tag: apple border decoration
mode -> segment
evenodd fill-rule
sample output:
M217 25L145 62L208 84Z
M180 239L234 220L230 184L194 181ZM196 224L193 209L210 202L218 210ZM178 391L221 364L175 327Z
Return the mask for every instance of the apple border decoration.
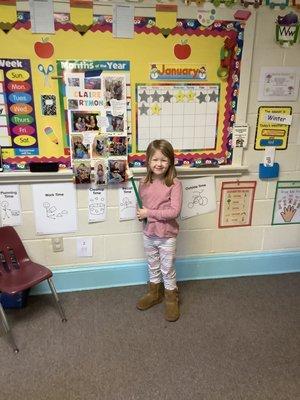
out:
M34 47L35 54L40 58L46 59L52 57L54 53L54 48L53 44L49 41L49 37L42 38L42 41L35 42Z
M173 51L176 58L180 60L184 60L190 57L191 53L191 48L189 44L187 39L181 40L181 42L174 45Z

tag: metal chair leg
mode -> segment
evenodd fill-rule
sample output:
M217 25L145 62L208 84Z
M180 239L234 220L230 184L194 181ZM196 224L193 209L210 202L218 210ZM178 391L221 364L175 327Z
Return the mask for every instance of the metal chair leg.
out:
M1 303L0 301L0 312L4 328L7 334L12 346L15 353L18 353L19 351L19 350L16 344L13 336L10 329L6 316L5 312Z
M59 311L60 314L62 319L62 322L66 322L67 320L65 313L61 304L57 293L53 282L51 278L50 278L48 279L47 279L49 286L57 304Z

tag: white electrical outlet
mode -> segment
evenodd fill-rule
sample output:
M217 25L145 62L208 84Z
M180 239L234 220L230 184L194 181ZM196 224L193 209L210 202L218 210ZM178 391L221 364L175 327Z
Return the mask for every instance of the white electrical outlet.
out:
M52 246L53 252L62 252L64 249L63 242L63 238L61 237L54 237L56 238L52 238Z

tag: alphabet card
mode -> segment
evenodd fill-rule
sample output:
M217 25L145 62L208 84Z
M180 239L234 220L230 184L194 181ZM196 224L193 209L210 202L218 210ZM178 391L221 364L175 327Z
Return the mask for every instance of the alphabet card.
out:
M272 225L296 224L300 224L300 181L279 181L277 183L275 199L274 203Z
M77 229L77 216L76 193L74 183L66 183L40 184L36 184L32 185L34 211L35 219L36 231L38 235L62 233L75 232Z
M189 179L183 180L183 197L181 215L181 219L185 219L190 218L194 216L212 212L216 209L216 203L215 184L214 177L204 177L206 178Z

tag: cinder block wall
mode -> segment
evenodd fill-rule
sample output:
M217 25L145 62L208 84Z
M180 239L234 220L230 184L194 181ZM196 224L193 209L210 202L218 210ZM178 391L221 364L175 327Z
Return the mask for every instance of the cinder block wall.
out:
M249 92L247 121L250 125L250 137L248 149L244 152L244 164L249 165L249 173L239 178L245 180L257 180L257 187L254 205L253 222L251 227L247 227L224 229L217 229L218 212L196 217L185 221L180 221L180 232L178 240L178 257L225 254L247 252L261 252L273 250L295 250L300 248L300 225L271 226L272 211L276 185L276 181L264 182L258 179L258 164L263 160L263 152L253 150L258 106L265 104L257 102L257 97L260 68L264 66L296 66L300 68L300 47L299 43L288 49L281 48L275 41L275 20L278 14L285 15L290 9L282 11L272 10L265 6L261 6L257 12L257 19L251 77ZM77 233L64 235L64 251L59 253L53 253L51 243L51 236L36 236L32 206L33 202L30 185L21 185L21 196L23 212L23 225L17 228L30 255L36 260L53 268L63 266L70 267L84 265L101 265L126 261L136 261L144 259L141 230L141 224L137 221L120 222L118 214L118 201L117 190L109 188L108 193L108 204L107 221L94 224L87 224L88 214L87 207L88 189L83 187L77 190L78 208L78 229ZM293 106L293 122L290 132L288 150L276 152L276 160L280 165L280 180L300 180L300 100L296 102L283 104ZM89 236L93 238L93 245L94 255L90 258L76 258L76 238L81 236ZM233 180L230 178L216 178L218 201L220 197L220 188L222 180ZM281 103L271 103L275 105L284 105Z

